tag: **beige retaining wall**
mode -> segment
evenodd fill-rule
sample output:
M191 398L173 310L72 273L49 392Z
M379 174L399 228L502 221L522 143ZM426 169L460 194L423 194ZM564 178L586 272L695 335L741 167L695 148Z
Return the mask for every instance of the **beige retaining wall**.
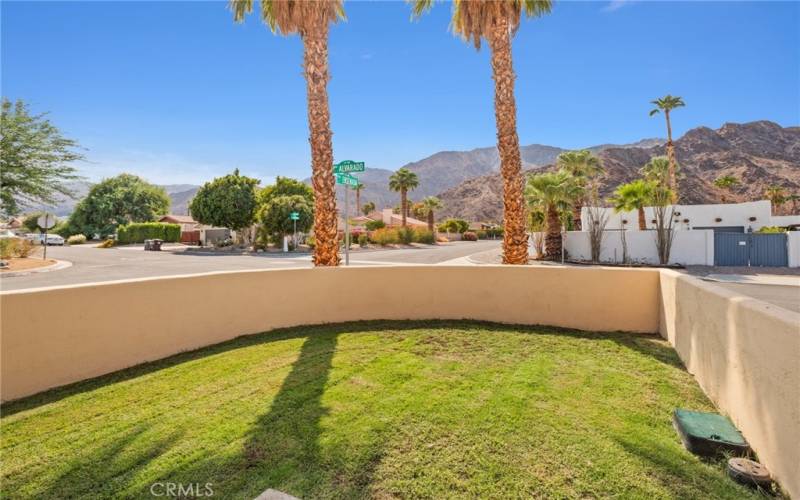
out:
M55 387L240 336L288 326L374 319L474 319L523 324L543 324L589 330L616 330L654 332L658 330L658 271L648 270L581 269L553 267L453 266L407 266L243 271L0 293L0 396L7 401Z
M740 296L723 288L677 272L665 270L661 272L661 334L670 341L686 366L712 401L733 420L764 463L790 495L800 499L800 314L753 299ZM787 286L787 293L798 293Z

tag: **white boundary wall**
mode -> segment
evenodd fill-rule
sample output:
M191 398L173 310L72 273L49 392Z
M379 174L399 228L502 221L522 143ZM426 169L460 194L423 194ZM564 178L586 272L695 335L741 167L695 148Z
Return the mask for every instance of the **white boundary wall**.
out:
M791 231L787 233L788 247L788 263L789 267L800 267L800 231Z
M669 264L694 265L714 265L714 234L712 230L695 230L693 231L675 231L674 239ZM628 261L634 263L659 264L655 240L656 231L624 231L627 243ZM591 261L591 250L588 232L578 231L569 231L565 237L565 248L570 259ZM623 263L623 254L621 236L621 231L607 230L604 234L601 250L601 262L612 263ZM798 252L800 252L800 240L798 240Z

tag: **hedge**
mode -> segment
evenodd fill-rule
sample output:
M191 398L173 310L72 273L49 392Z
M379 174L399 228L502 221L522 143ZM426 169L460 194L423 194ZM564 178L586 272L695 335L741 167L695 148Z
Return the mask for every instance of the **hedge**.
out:
M173 224L153 222L145 223L132 223L118 227L117 232L117 241L122 244L135 243L142 243L148 239L160 239L166 242L179 242L181 235L181 227L177 224Z

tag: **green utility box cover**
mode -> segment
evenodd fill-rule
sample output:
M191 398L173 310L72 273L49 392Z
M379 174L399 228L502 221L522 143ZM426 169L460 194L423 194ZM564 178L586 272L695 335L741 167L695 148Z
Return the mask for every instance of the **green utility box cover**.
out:
M744 455L749 451L749 447L744 438L728 418L718 414L692 411L681 409L676 409L673 416L673 423L685 447L692 453L703 456L712 456L725 452L729 452L735 455Z

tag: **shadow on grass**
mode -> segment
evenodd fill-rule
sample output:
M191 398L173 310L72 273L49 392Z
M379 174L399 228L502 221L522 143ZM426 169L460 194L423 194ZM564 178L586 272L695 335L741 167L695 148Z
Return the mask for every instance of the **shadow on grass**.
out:
M622 332L588 332L565 328L535 325L518 325L472 320L411 320L405 321L375 320L283 328L257 334L241 336L228 341L175 355L159 360L141 364L105 375L56 388L18 400L0 404L0 416L9 416L72 396L135 378L193 360L255 345L328 333L336 334L349 331L390 330L407 330L423 328L458 328L464 330L489 330L533 334L554 334L590 340L611 340L631 349L651 357L661 362L681 369L685 369L676 353L668 344L654 341L662 338L656 334L649 334Z

